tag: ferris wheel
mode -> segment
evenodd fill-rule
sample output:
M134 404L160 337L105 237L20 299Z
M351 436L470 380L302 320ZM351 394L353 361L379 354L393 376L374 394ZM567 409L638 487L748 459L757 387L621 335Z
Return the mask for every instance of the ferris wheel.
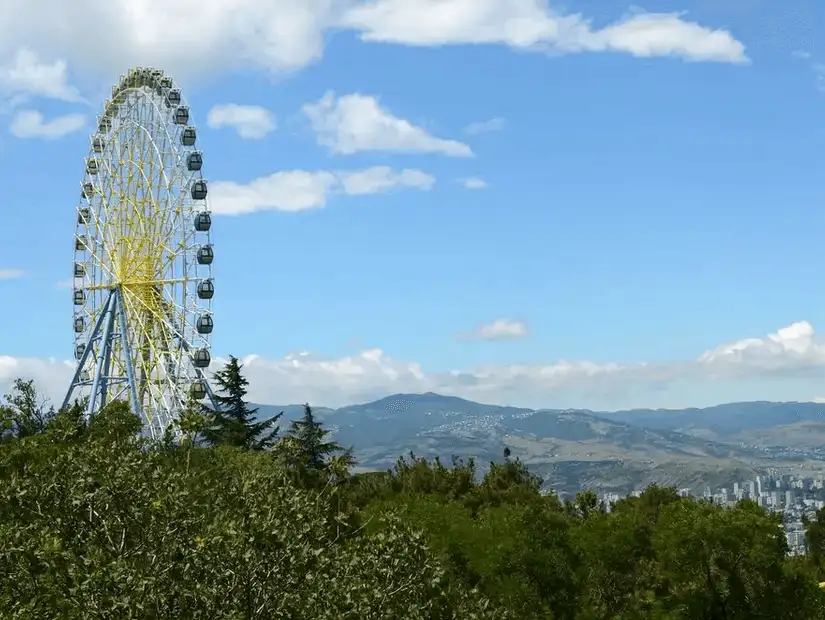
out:
M106 101L96 131L92 134L81 187L74 240L73 332L77 367L63 404L67 406L77 392L88 394L87 416L115 400L125 400L144 422L144 429L150 437L159 438L189 402L209 399L217 409L205 372L211 363L210 338L213 329L212 300L215 290L212 274L214 251L211 241L211 215L206 201L207 183L202 176L203 154L196 147L197 133L181 91L162 70L135 67L112 88L112 98Z

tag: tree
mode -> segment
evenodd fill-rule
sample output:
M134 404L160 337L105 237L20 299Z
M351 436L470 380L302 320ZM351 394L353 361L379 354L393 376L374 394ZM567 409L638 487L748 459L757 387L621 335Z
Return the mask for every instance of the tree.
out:
M572 620L575 616L579 592L576 580L579 556L569 532L570 523L557 501L538 492L535 480L526 475L522 462L510 461L496 470L492 477L482 482L476 481L474 462L465 463L454 457L452 467L445 466L437 459L429 461L411 454L407 459L399 459L394 469L384 475L387 492L373 494L373 500L361 509L361 522L369 532L381 529L374 524L383 515L396 514L416 529L423 532L431 548L437 553L448 570L448 576L458 587L477 591L494 605L503 608L522 620Z
M303 466L309 469L322 470L326 468L330 456L345 451L336 441L325 441L330 432L315 417L308 402L304 407L304 416L299 420L294 420L290 423L289 436L295 440Z
M568 500L565 505L566 510L571 516L585 520L600 512L604 512L605 508L602 502L600 502L595 492L591 490L577 492L573 500Z
M489 469L478 488L478 497L482 504L495 506L503 504L516 503L530 504L541 497L542 478L530 472L519 458L512 459L510 448L504 448L504 463L491 462Z
M282 412L264 421L255 421L256 408L250 408L246 400L248 381L241 372L243 367L235 356L230 356L229 362L213 376L218 388L215 398L217 407L216 411L209 410L210 419L203 431L204 438L213 445L227 445L255 450L260 450L273 446L277 437L280 427L276 424L282 415Z
M56 413L53 407L48 407L48 399L39 395L33 380L26 380L19 378L14 380L11 392L5 396L5 404L0 404L0 418L2 426L0 432L9 433L16 437L24 437L43 433L50 420L54 418Z
M819 595L812 579L803 579L788 568L787 549L781 515L768 513L751 501L744 501L731 508L718 507L703 502L679 501L669 503L662 507L653 541L660 583L658 605L677 618L722 618L756 620L778 618L799 620L818 617Z
M813 519L803 515L802 522L805 528L805 542L808 562L809 561L818 576L821 577L823 573L825 554L825 508L821 508L817 510Z

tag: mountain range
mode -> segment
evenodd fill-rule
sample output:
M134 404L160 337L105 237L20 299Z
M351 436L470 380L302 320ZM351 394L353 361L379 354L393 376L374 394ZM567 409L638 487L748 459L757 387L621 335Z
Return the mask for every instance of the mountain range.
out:
M500 461L505 446L545 480L545 485L565 495L584 488L625 493L654 482L696 490L706 485L721 486L748 479L772 469L802 476L825 476L825 406L814 403L781 403L765 402L733 403L703 409L599 411L564 409L534 409L482 404L455 397L430 393L393 395L373 402L337 408L313 407L313 411L340 444L353 447L361 469L374 470L391 468L398 456L411 453L429 458L474 457L482 474L490 461ZM257 405L261 419L283 411L282 427L302 415L303 405Z

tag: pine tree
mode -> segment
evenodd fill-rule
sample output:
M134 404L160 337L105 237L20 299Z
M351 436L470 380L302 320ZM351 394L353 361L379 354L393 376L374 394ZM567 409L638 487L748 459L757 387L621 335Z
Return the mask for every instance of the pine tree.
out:
M330 431L323 428L322 423L316 420L309 404L305 404L304 414L301 419L292 421L290 425L289 436L295 448L296 456L299 461L299 465L310 470L322 471L326 469L332 456L342 452L347 453L341 445L333 441L325 441Z
M282 412L264 421L255 421L256 408L251 408L246 400L248 381L241 372L243 367L233 355L221 371L214 373L214 380L218 390L215 396L217 411L210 411L210 423L203 431L204 438L213 445L223 444L255 450L265 449L273 445L280 429L276 423L280 419Z

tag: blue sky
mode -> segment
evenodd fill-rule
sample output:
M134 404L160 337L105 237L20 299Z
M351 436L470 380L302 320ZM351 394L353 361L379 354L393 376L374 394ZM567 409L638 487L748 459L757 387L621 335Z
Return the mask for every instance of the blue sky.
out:
M227 2L180 21L197 2L110 3L100 18L101 1L85 0L75 14L45 0L33 12L13 11L0 43L0 161L5 172L0 230L0 386L18 374L32 374L59 393L72 347L70 293L56 284L69 276L74 212L92 122L111 83L131 65L167 68L183 86L197 125L215 217L216 325L213 352L246 357L255 399L270 402L305 400L334 405L394 392L432 389L492 402L601 408L698 405L749 399L807 400L823 396L825 349L814 330L825 323L823 296L825 205L825 4L811 0L789 10L768 2L656 1L639 8L590 0L549 6L540 0L445 0L434 14L434 0L381 0L377 2ZM96 45L63 23L81 24L92 15L109 22ZM705 353L747 339L746 344Z

